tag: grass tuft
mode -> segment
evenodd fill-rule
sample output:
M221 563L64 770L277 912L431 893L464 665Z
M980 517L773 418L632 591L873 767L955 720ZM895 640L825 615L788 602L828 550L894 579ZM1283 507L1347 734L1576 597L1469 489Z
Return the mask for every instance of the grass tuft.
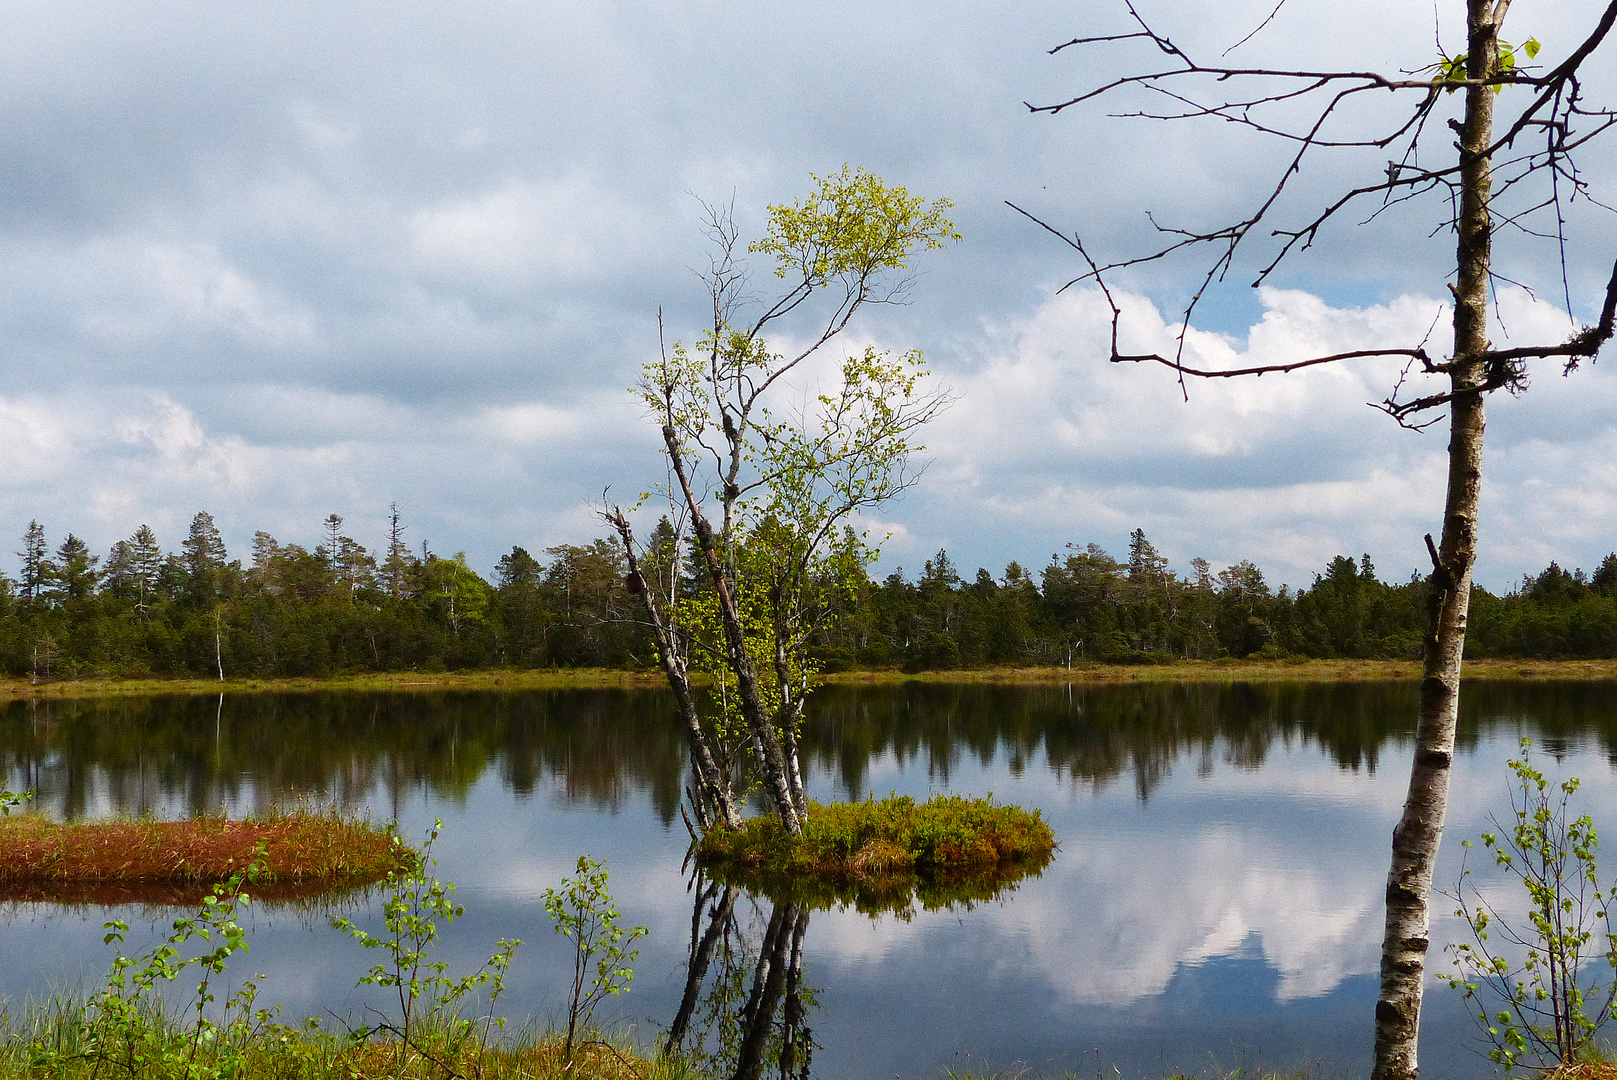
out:
M260 857L262 865L252 892L263 900L293 900L378 882L391 871L410 868L417 856L388 829L332 811L300 810L245 820L205 817L176 821L126 820L62 824L37 814L13 814L0 819L0 900L109 904L129 902L190 905Z
M716 876L783 901L805 903L814 908L848 903L863 911L908 913L918 901L927 910L990 899L1023 877L1041 872L1053 856L1057 842L1038 811L957 796L937 796L919 805L912 797L892 795L880 801L828 804L810 803L802 837L792 839L773 815L750 818L740 830L712 830L697 845L697 864Z

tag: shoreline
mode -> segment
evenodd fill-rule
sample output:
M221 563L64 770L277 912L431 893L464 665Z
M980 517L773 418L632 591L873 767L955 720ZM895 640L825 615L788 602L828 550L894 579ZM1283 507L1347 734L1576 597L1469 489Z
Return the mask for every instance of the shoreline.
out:
M112 678L68 679L36 682L20 677L0 678L0 701L141 696L338 692L409 693L484 691L507 692L574 688L651 689L666 685L657 670L543 669L446 672L410 672L258 679ZM1371 682L1419 680L1420 663L1401 660L1212 660L1153 665L1082 664L1071 667L1015 667L905 673L895 670L857 670L823 675L825 686L889 686L905 683L1011 685L1101 685L1146 682L1225 683L1240 682ZM1488 658L1465 662L1464 679L1487 681L1617 681L1617 660L1540 660Z

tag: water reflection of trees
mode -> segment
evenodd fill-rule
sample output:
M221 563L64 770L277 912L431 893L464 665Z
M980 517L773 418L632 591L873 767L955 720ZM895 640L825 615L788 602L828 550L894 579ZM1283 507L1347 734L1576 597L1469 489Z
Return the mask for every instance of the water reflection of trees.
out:
M664 1045L667 1055L684 1057L701 1075L730 1077L734 1080L756 1080L772 1064L782 1080L807 1079L814 1045L807 1021L815 996L803 979L803 949L810 913L805 905L754 899L737 887L697 878L693 886L694 900L686 984L681 1003ZM741 911L751 916L744 926Z
M217 698L180 697L18 702L0 711L0 772L38 790L41 807L70 819L113 806L127 812L216 812L222 804L259 810L305 797L350 808L424 789L441 798L462 800L478 780L491 772L522 797L550 778L559 781L567 797L614 809L643 788L666 824L677 814L684 754L682 730L670 721L662 694L646 691L588 690L508 694L272 694Z
M910 684L889 687L830 687L819 690L804 742L813 749L813 767L830 771L850 798L865 797L870 763L884 753L901 762L924 765L929 775L946 783L967 755L988 766L1001 752L1013 775L1042 758L1057 772L1079 782L1101 784L1130 775L1141 798L1148 796L1182 757L1192 756L1201 772L1211 771L1219 761L1238 768L1259 768L1276 747L1317 744L1340 768L1375 771L1387 742L1410 735L1417 694L1416 685L1364 683L1224 684L1157 683L1117 686L1019 686ZM1617 715L1608 686L1585 683L1472 683L1462 696L1460 747L1472 747L1485 729L1504 722L1532 729L1551 751L1591 737L1617 763Z
M425 789L440 798L462 799L481 778L492 773L522 797L553 783L569 798L613 809L644 788L665 824L676 816L686 758L683 735L662 692L640 690L573 690L517 693L291 694L20 702L0 709L0 777L39 789L43 807L69 818L103 811L197 813L230 807L260 809L304 796L353 808ZM1001 756L1012 773L1046 764L1077 783L1103 784L1128 776L1144 798L1185 758L1205 772L1220 764L1256 769L1276 747L1316 744L1343 768L1375 770L1388 740L1407 736L1416 692L1413 684L1167 684L1014 687L905 684L891 687L827 687L818 692L808 715L804 739L809 769L829 775L852 798L866 795L872 760L885 754L947 782L968 758L989 764ZM1472 683L1461 700L1461 746L1473 745L1483 730L1501 724L1521 727L1552 755L1591 742L1617 764L1617 712L1605 683Z

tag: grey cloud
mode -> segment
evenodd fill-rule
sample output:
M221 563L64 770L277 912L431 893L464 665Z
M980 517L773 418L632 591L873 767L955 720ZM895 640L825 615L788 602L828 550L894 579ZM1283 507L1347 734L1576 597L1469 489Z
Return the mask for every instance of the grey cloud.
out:
M757 11L706 0L660 4L230 4L82 1L0 11L0 430L22 431L0 493L0 533L18 534L31 517L109 542L149 519L170 537L201 506L230 521L233 548L261 526L290 539L334 509L371 523L397 498L440 550L466 549L485 568L505 547L584 539L600 489L637 490L657 474L653 444L624 391L655 346L661 304L672 336L701 323L699 198L734 200L744 230L759 228L763 206L802 195L809 174L860 163L927 196L951 195L966 241L926 260L911 303L860 328L891 347L923 346L943 380L976 394L980 373L1077 267L1066 248L1003 205L1007 198L1118 253L1150 241L1147 207L1175 221L1209 221L1247 205L1274 161L1229 130L1104 121L1097 110L1031 117L1022 102L1050 102L1121 70L1125 55L1044 51L1122 9L837 2ZM892 515L910 523L893 556L914 564L906 543L957 542L968 559L1033 561L1056 538L1113 540L1142 515L1186 552L1275 559L1297 575L1316 549L1358 548L1407 528L1403 504L1385 520L1319 517L1305 543L1258 536L1237 511L1214 515L1194 495L1272 506L1256 515L1278 530L1288 489L1406 467L1415 452L1381 445L1352 409L1290 417L1199 419L1207 446L1116 436L1181 416L1143 391L1112 399L1116 432L1039 455L1037 431L1002 440L991 415L970 428L939 425L933 472ZM1429 239L1429 206L1362 229L1331 230L1286 279L1341 307L1440 293L1450 240ZM1430 61L1430 13L1392 2L1302 14L1288 6L1243 60L1316 49L1321 35L1363 63L1411 67ZM1551 426L1560 438L1597 441L1607 429L1599 394L1542 395L1543 381L1496 430L1507 454ZM1165 5L1177 41L1222 51L1273 4L1230 4L1212 21L1194 4ZM107 435L173 406L201 433L199 448L169 453ZM472 423L499 408L529 408L524 424L584 412L596 418L582 433L513 439ZM1581 295L1598 282L1617 227L1598 215L1579 222L1571 275ZM1202 326L1242 336L1264 311L1239 278L1205 305ZM1150 267L1121 281L1168 312L1189 286L1182 268ZM1534 13L1548 55L1567 46L1581 11ZM1062 351L1051 373L1101 362L1092 335ZM1340 174L1305 169L1294 207L1311 206ZM1040 508L1039 493L1057 488L1095 512ZM1511 485L1545 477L1520 463L1499 474ZM1526 255L1536 281L1551 270L1539 244ZM1093 389L1060 376L1045 394ZM1617 80L1591 72L1591 96Z

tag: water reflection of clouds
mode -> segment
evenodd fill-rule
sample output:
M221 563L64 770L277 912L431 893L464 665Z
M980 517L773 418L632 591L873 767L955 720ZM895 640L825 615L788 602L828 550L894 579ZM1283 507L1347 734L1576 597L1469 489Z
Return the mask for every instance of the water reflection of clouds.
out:
M1073 1001L1116 1004L1162 993L1180 966L1234 953L1255 933L1266 957L1282 976L1276 996L1282 1001L1330 992L1345 976L1374 968L1381 874L1373 857L1338 859L1329 867L1301 862L1295 849L1308 841L1240 834L1224 826L1150 840L1149 866L1142 866L1143 846L1129 839L1096 841L1085 859L1059 866L1047 887L1021 901L1012 917L1021 923L1031 956L1059 992Z
M1143 803L1125 788L1093 789L1086 799L1050 771L1030 770L1002 797L1041 807L1063 841L1062 851L1042 879L1023 886L992 919L996 964L1040 973L1054 994L1074 1003L1118 1005L1162 994L1182 967L1240 954L1255 942L1279 978L1274 998L1282 1002L1330 994L1349 977L1377 971L1388 831L1404 796L1404 780L1394 769L1375 776L1337 767L1312 742L1301 740L1272 752L1257 789L1248 770L1232 764L1201 771L1183 754L1164 783ZM908 924L845 913L815 920L814 952L840 965L864 967L912 950L934 954L971 914L921 914ZM1457 761L1450 834L1472 835L1504 803L1504 758L1514 747L1514 736L1504 732ZM902 759L886 755L871 761L871 779L883 789L914 790L920 780ZM966 791L979 779L1008 784L1001 767L958 762L952 788ZM1617 782L1604 767L1586 793L1609 806L1597 793L1617 791ZM1438 945L1452 939L1457 928L1440 907L1436 925ZM1515 897L1496 886L1491 893L1508 911Z
M917 912L911 922L838 911L814 913L805 972L826 1003L816 1025L828 1073L917 1070L946 1062L957 1047L1040 1062L1048 1052L1060 1072L1096 1045L1129 1072L1163 1076L1168 1058L1194 1069L1209 1047L1266 1042L1289 1061L1318 1052L1332 1071L1362 1071L1359 1042L1373 1000L1389 834L1403 799L1410 742L1383 719L1408 704L1391 691L1172 690L1089 693L1080 711L1063 694L966 692L946 723L921 708L942 691L916 692L916 710L881 709L911 720L858 727L851 718L809 766L814 797L948 790L1039 807L1063 843L1045 876L970 912ZM160 764L157 742L135 755L94 742L59 780L62 801L89 809L161 791L176 810L225 795L245 808L282 790L340 789L353 805L402 809L407 838L443 815L440 876L459 882L467 914L444 938L445 955L457 971L476 966L501 935L527 938L507 998L514 1017L552 1015L570 961L538 903L586 851L607 862L626 923L649 925L633 993L613 1006L648 1029L667 1024L678 1004L694 902L678 869L687 839L665 796L677 791L684 746L642 718L631 725L570 696L550 711L455 712L462 738L450 767L430 752L437 714L405 712L394 725L401 740L367 751L361 724L294 727L280 714L256 743L245 715L235 758L261 773L220 771L196 781ZM1603 750L1606 694L1571 697L1544 686L1461 735L1439 886L1453 885L1464 840L1477 838L1489 812L1509 817L1507 760L1526 724L1562 731L1565 765L1540 754L1546 773L1582 775L1584 806L1609 822L1617 808L1617 780ZM294 1014L359 1009L354 980L372 958L314 920L261 912L244 970L267 971L266 988ZM0 926L0 996L104 971L98 918L13 912ZM1463 932L1446 901L1435 905L1433 969L1443 969L1442 944ZM1433 989L1429 1018L1470 1032L1453 994ZM1498 881L1483 858L1477 876L1508 913L1520 917L1520 893ZM328 757L274 756L303 744L294 733L318 730L336 746ZM173 731L199 733L212 761L212 706ZM1100 708L1113 700L1161 706L1148 715ZM1459 1038L1431 1044L1433 1077ZM172 916L131 919L153 937Z

